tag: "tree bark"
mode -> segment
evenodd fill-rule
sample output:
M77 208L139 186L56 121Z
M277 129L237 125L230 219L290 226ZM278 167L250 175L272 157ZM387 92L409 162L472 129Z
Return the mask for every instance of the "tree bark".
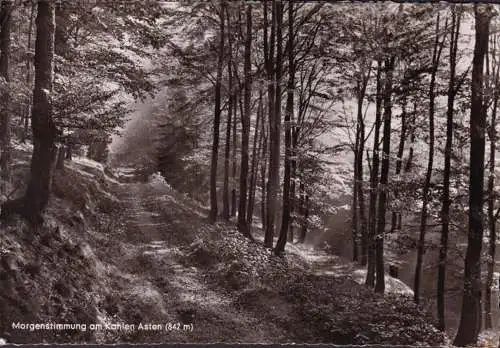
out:
M362 81L358 84L357 124L359 125L359 136L357 152L357 157L358 157L356 169L357 174L356 191L358 196L359 210L359 216L361 231L360 265L365 266L367 263L367 225L365 211L364 183L363 164L363 157L365 145L365 125L363 115L363 104L366 92L366 89L370 78L371 68L371 60L370 65L366 73L366 67L362 62Z
M33 97L29 96L26 105L26 109L24 113L24 130L23 130L21 142L25 142L28 136L29 130L30 111L32 102L32 98ZM31 3L30 19L29 21L28 32L27 49L29 53L31 50L31 46L33 27L33 23L35 20L35 4ZM31 73L31 64L30 59L26 59L26 81L27 85L30 85L32 80Z
M375 291L381 293L385 292L384 248L385 219L387 199L387 189L389 169L390 159L389 161L390 149L391 121L392 113L392 100L391 102L393 73L395 62L395 56L385 60L385 83L383 100L384 104L383 154L381 166L380 184L381 188L379 195L378 210L378 215L376 239L376 274Z
M454 9L452 12L452 22L450 40L450 50L449 59L450 71L447 96L447 113L446 136L444 160L443 184L441 218L442 226L439 253L438 273L437 284L437 305L438 329L444 332L445 326L445 305L444 298L445 290L446 262L447 258L451 200L450 199L450 185L451 163L453 136L453 123L454 103L456 92L455 86L456 62L460 22L460 16Z
M395 173L397 177L401 174L402 166L402 162L407 134L407 123L406 102L407 98L405 94L403 97L402 105L401 126L401 130L399 142L398 149L396 164L396 169ZM401 211L393 211L391 221L391 232L392 232L401 228ZM397 200L399 197L399 193L396 187L394 191L394 195Z
M270 92L274 92L272 98L269 98L270 107L269 142L270 147L269 156L269 165L267 195L267 219L265 237L264 243L266 247L273 248L274 231L277 208L277 197L279 189L280 150L281 106L281 81L283 60L282 49L282 22L283 18L282 13L283 5L281 1L273 0L273 18L272 27L275 26L276 30L276 64L269 63L275 69L271 69L272 73L272 84L270 84ZM274 43L274 29L272 28L270 49L272 54Z
M259 93L258 107L254 134L254 138L252 154L252 159L251 172L249 194L249 199L247 213L247 223L250 228L252 226L253 216L255 201L255 195L257 180L257 171L260 161L260 157L262 145L263 136L260 130L261 125L263 116L263 92L261 87Z
M483 238L483 200L484 178L485 133L486 119L486 109L483 103L483 78L484 58L487 53L490 21L492 17L489 5L480 5L474 4L476 34L472 68L472 84L470 127L470 143L469 204L469 224L468 241L464 269L464 286L460 324L453 344L457 346L464 346L477 343L481 319L481 254Z
M10 179L10 169L9 167L11 155L10 144L11 140L10 123L11 125L10 104L10 88L6 88L2 96L2 107L0 136L0 140L2 148L2 154L0 160L0 166L2 183L1 188L2 193L6 195L7 183ZM0 76L4 78L6 83L10 83L9 70L10 46L11 46L12 0L4 0L1 2L0 15Z
M51 188L53 160L54 154L54 144L57 131L52 118L51 94L53 82L54 38L55 24L54 1L39 0L36 21L37 32L35 46L35 84L33 94L32 124L33 142L33 151L30 168L30 177L25 195L21 198L13 201L7 201L1 208L3 218L13 213L18 213L35 225L43 222L41 215L48 204Z
M233 100L234 96L233 92L232 59L232 37L230 33L228 36L228 62L227 66L228 70L228 106L226 128L225 146L224 163L224 172L223 195L223 206L222 215L225 220L229 220L230 216L230 200L229 183L231 148L231 132L233 108ZM230 27L230 14L226 6L227 22L228 29Z
M351 222L353 254L352 258L353 262L359 262L359 243L360 239L359 234L358 207L358 187L357 183L359 179L358 178L359 149L360 135L360 126L359 121L356 125L356 132L354 148L354 159L353 178L353 182L352 186L353 190L352 195L351 218Z
M217 181L218 159L218 155L220 131L221 103L221 97L222 79L224 56L224 49L225 23L224 16L220 15L219 36L219 53L217 67L217 72L215 88L215 104L213 128L213 136L211 160L210 187L210 205L209 220L213 223L216 221L218 212L217 201ZM225 2L222 2L221 7L222 5L221 13L224 13Z
M236 154L237 148L237 121L236 123L237 115L237 99L235 94L233 90L233 100L232 98L233 106L232 108L233 112L233 118L232 127L233 125L232 134L232 166L231 181L232 185L231 198L231 217L236 216L237 204L236 175L237 177L237 158Z
M488 188L487 187L488 196L487 203L488 225L488 246L487 269L487 274L485 288L485 329L489 329L493 328L493 324L491 303L492 287L494 283L494 270L496 254L496 219L494 211L494 207L495 199L494 195L495 175L496 147L497 136L496 127L496 122L499 94L497 90L499 78L499 67L496 67L495 80L494 88L495 88L489 136L490 140L489 167Z
M377 69L376 86L376 115L374 131L372 169L370 175L370 196L369 219L367 265L367 275L365 283L368 286L373 287L375 284L375 273L376 255L375 242L377 217L376 216L377 201L379 190L379 141L381 124L382 104L382 85L381 78L382 70L381 63L379 60Z
M251 4L247 4L246 21L246 36L244 58L244 112L241 119L242 123L242 146L241 150L242 154L240 176L240 190L238 216L238 221L237 226L239 231L244 235L252 239L246 216L249 166L249 147L250 129L251 107L251 91L252 87L251 66L251 54L252 32L252 8Z
M309 208L309 198L308 194L304 192L303 197L304 197L303 202L303 209L302 207L303 215L303 220L301 228L301 231L299 239L299 243L305 243L305 241L307 234L308 228ZM302 190L304 191L303 183L302 186Z
M294 33L294 23L293 2L289 2L288 7L288 77L287 96L285 116L285 151L284 168L283 191L282 223L279 238L275 250L275 254L279 255L283 253L286 245L290 222L291 206L291 154L292 146L291 121L293 117L294 107L295 70L294 53L294 45L293 41Z

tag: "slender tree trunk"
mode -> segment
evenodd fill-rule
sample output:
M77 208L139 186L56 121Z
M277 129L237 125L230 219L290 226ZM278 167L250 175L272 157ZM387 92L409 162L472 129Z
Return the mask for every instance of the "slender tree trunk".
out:
M230 198L229 185L230 158L231 148L231 132L233 108L233 100L234 96L233 87L232 64L232 41L230 33L228 36L228 54L229 58L228 63L228 86L229 94L226 129L225 151L223 195L223 208L222 215L225 220L229 220L230 216L230 207L229 203ZM230 17L226 7L228 27L230 27Z
M416 134L415 130L416 126L417 104L416 100L415 102L414 100L413 106L413 110L410 123L409 130L410 144L408 158L405 165L404 172L406 173L410 172L413 167L414 153L414 149Z
M236 154L237 148L237 121L236 123L237 115L237 99L235 93L233 92L232 100L233 104L232 111L233 109L233 118L232 127L233 125L232 134L232 149L233 147L232 156L232 166L231 181L232 185L231 198L231 217L236 216L237 204L236 175L237 177L237 158Z
M268 13L268 1L264 1L263 6L264 32L263 44L264 46L264 52L265 70L266 70L268 102L267 107L269 127L268 136L266 136L266 152L270 155L265 158L264 174L266 171L266 167L270 166L267 175L269 177L271 169L271 141L272 125L274 121L274 101L275 97L274 68L275 63L274 59L275 45L275 19L275 1L272 2L271 9L271 22L269 26ZM265 233L264 245L269 248L272 248L274 233L274 224L271 231L268 227L269 211L269 181L265 181L263 177L263 188L265 188L265 200L262 204L262 206L265 210L262 215L263 226Z
M247 196L249 164L249 146L250 130L251 108L251 91L252 87L251 66L251 54L252 32L252 4L247 4L246 21L246 37L244 59L244 112L242 119L242 153L240 177L240 194L238 214L238 230L244 235L252 239L246 216L247 202Z
M261 212L262 230L266 232L267 210L266 203L267 199L266 195L267 189L266 181L267 175L266 171L267 165L267 137L264 122L264 117L261 124L262 130L262 162L260 170L261 178Z
M358 178L359 147L360 137L360 126L359 121L356 125L356 132L354 148L354 159L353 178L353 182L352 186L353 190L352 195L351 220L353 255L352 259L354 263L359 261L359 243L360 239L359 234L358 207L358 187L357 183L359 179Z
M385 218L387 199L387 189L389 169L390 141L391 130L392 104L391 98L392 92L392 85L393 73L395 62L395 57L386 59L385 68L386 73L383 102L384 102L384 121L383 144L383 154L381 166L380 184L381 188L379 195L377 228L376 239L376 276L375 291L381 293L385 291L384 249Z
M272 89L274 91L273 98L269 98L274 104L270 109L272 112L270 119L269 141L270 147L267 201L267 218L265 238L264 243L266 247L273 248L273 242L277 209L277 197L279 190L280 149L281 117L281 83L283 59L283 52L282 23L283 17L282 15L283 5L281 1L273 0L273 24L276 28L276 63L273 70Z
M217 183L218 161L219 138L220 128L221 106L221 98L222 78L224 58L224 49L225 23L224 16L221 14L220 19L219 35L220 39L219 48L219 54L217 66L217 72L215 90L215 108L214 112L213 135L211 163L210 186L210 205L209 220L213 223L216 221L218 212L217 201ZM225 3L223 1L221 12L222 14L224 11Z
M250 179L249 200L247 212L247 223L249 227L251 227L253 218L253 214L255 202L255 196L257 177L257 170L259 165L260 159L259 157L261 152L262 142L263 137L261 132L259 132L261 121L262 123L263 111L263 93L262 88L259 88L259 97L258 106L254 136L252 155L251 175Z
M453 344L457 346L464 346L477 343L481 318L481 254L483 238L483 200L484 178L485 133L486 119L486 109L483 103L483 76L484 58L487 53L491 12L490 5L474 5L476 35L472 69L472 92L471 101L470 134L471 139L470 154L469 197L469 226L468 241L464 269L464 289L461 316L457 334Z
M32 98L33 97L29 96L26 105L26 109L24 113L24 128L21 141L24 143L28 135L29 130L29 126L30 112L32 102ZM28 33L27 48L28 52L31 51L31 46L33 27L33 23L35 20L35 6L37 6L33 3L31 4L30 21L29 19ZM31 64L30 59L26 59L26 82L29 87L32 81L31 72Z
M303 213L303 219L299 241L299 243L305 243L305 241L307 234L308 227L309 209L309 197L306 192L305 194L304 192L303 209L302 207ZM304 187L301 188L304 190Z
M287 240L287 234L289 230L290 223L291 205L291 163L292 137L291 122L293 118L294 106L295 71L294 52L294 45L293 41L294 33L294 25L293 2L289 2L288 7L288 77L287 96L285 116L285 151L284 168L283 191L283 199L282 222L279 238L275 250L275 254L278 255L283 254Z
M404 95L402 104L401 127L400 141L399 141L397 157L396 164L396 171L395 173L397 177L401 174L402 166L402 161L407 133L407 126L406 103L406 95ZM397 229L400 228L401 215L401 211L393 211L391 221L391 231L399 230ZM394 191L394 195L396 199L399 198L399 193L396 187Z
M2 148L2 152L0 160L1 177L2 181L1 190L6 195L7 183L10 179L10 169L9 167L11 155L10 144L11 140L10 127L11 120L10 109L10 88L4 90L2 98L2 109L1 119L0 140ZM1 2L0 15L0 76L4 78L7 83L10 83L9 70L10 46L11 46L12 0L4 0Z
M434 154L434 143L435 139L434 132L435 94L435 90L436 74L439 66L440 56L444 41L440 43L439 40L439 28L440 16L438 12L436 23L435 38L432 61L432 70L428 94L429 94L429 148L427 170L423 190L421 217L420 222L419 241L417 247L417 260L414 281L414 301L419 304L420 288L421 272L423 260L423 256L425 251L425 239L427 224L428 207L431 181L433 168Z
M447 113L446 136L444 160L443 184L441 218L442 224L441 238L439 252L438 274L437 283L437 305L438 329L444 332L445 326L445 302L444 300L445 288L446 263L447 259L451 199L450 201L450 185L451 163L453 136L453 114L454 102L456 93L455 86L456 62L460 22L460 17L453 9L452 18L450 53L449 58L450 72L448 85L447 102Z
M296 161L297 152L298 132L298 127L293 125L295 121L292 112L292 118L291 122L292 126L292 148L291 155L292 153L291 166L291 176L290 199L290 216L291 214L288 242L293 243L294 239L294 235L296 216L297 205L296 188L297 159Z
M373 287L375 284L375 275L376 253L375 245L376 225L377 220L376 213L377 201L379 190L378 186L379 182L379 141L381 124L382 104L382 90L381 75L382 71L381 64L379 60L378 64L376 82L376 115L374 131L372 169L370 175L370 195L369 218L367 270L367 277L365 283L368 286Z
M363 104L366 92L367 85L370 78L371 66L369 67L368 72L365 72L365 66L363 66L362 76L362 80L358 87L358 91L357 122L359 126L359 138L357 152L358 159L356 168L357 174L357 184L356 182L359 207L359 216L361 231L361 245L360 252L361 250L360 262L363 267L367 264L367 224L365 210L364 183L363 162L363 157L365 145L365 125L363 117Z

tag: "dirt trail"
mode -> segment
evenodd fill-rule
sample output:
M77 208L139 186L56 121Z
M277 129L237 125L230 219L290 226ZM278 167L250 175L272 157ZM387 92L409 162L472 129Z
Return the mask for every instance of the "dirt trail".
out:
M192 324L193 331L174 330L167 332L136 332L116 337L104 337L102 341L119 341L124 340L148 342L249 342L268 343L285 340L286 334L272 323L260 322L253 313L248 312L236 305L230 295L224 290L208 286L204 279L203 270L187 263L183 249L187 247L198 230L203 227L205 213L201 208L176 198L167 186L160 183L151 182L115 185L114 192L125 204L123 225L125 229L123 235L115 239L116 244L111 252L107 248L100 253L104 263L109 265L107 275L113 279L109 285L116 290L116 298L110 300L111 304L107 306L108 321L112 321L114 311L124 324L153 323L179 323L181 328L186 324Z

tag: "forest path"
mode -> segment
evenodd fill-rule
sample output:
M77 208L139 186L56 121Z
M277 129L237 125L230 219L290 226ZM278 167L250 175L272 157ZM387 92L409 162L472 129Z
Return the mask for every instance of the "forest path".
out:
M194 241L197 234L207 224L203 208L198 206L174 192L161 182L152 182L144 183L131 183L114 185L113 192L124 204L122 225L124 229L123 235L114 239L116 243L115 252L106 249L101 252L101 257L112 258L107 263L113 264L107 276L114 278L110 287L116 288L116 297L111 300L112 304L107 311L108 316L115 314L125 324L136 324L136 330L122 335L103 338L102 342L117 341L165 342L248 342L269 343L283 340L287 334L271 323L262 322L254 314L238 306L226 290L206 284L204 269L195 267L186 257L186 249ZM154 331L137 331L138 322L145 324L173 324L172 330ZM189 329L184 330L184 324L189 325ZM110 322L117 322L111 318Z

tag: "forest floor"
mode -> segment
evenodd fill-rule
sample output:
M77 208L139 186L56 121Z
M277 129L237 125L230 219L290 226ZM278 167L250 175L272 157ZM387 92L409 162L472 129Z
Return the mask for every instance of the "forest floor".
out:
M19 220L9 222L0 236L0 277L9 281L0 283L0 338L13 343L52 342L142 343L165 342L205 343L210 342L283 343L292 342L353 344L443 345L449 341L431 325L432 320L405 295L406 288L397 281L388 284L392 293L382 296L360 284L362 276L350 262L307 246L288 245L285 257L276 257L259 243L250 242L239 234L232 223L208 224L206 209L182 194L178 193L157 177L147 182L120 182L108 172L85 161L76 160L63 172L57 173L54 182L54 196L47 214L46 227L39 229L36 236ZM14 328L11 323L87 323L87 330L34 330ZM101 324L93 330L89 324Z

